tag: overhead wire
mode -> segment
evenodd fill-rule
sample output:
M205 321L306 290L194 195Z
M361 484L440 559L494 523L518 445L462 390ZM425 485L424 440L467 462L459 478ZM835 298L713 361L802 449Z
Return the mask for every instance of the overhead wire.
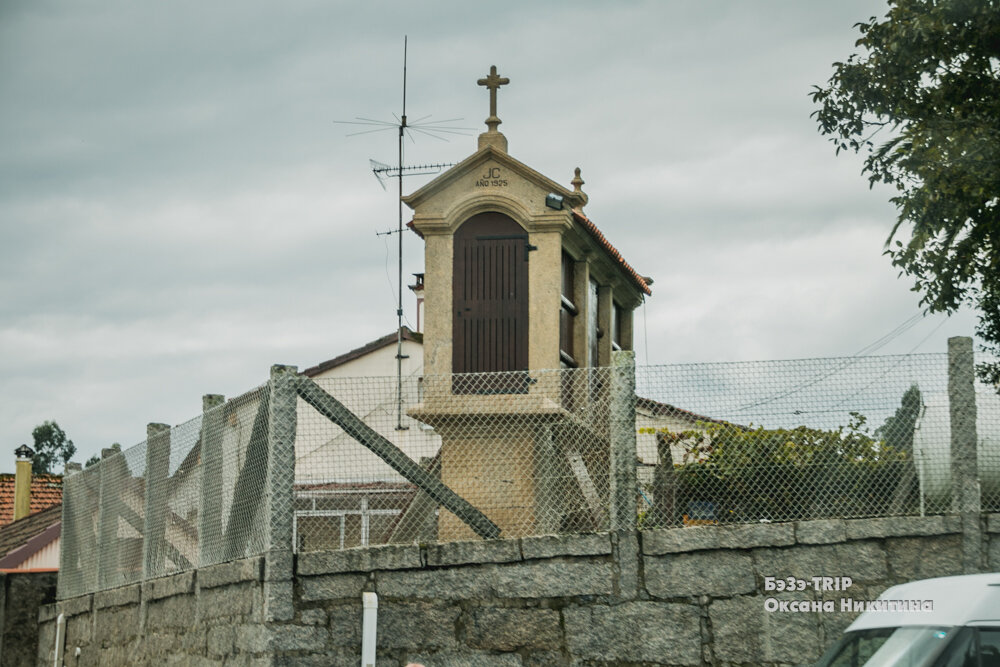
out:
M733 412L740 412L772 403L800 392L813 386L855 364L862 358L871 354L894 340L914 326L924 318L924 313L909 318L889 332L870 344L865 346L831 370L804 381L788 389L763 399L736 408Z
M946 323L948 318L946 316L934 329L904 355L901 355L895 363L889 366L879 375L873 379L861 389L855 392L850 396L844 398L839 402L833 405L827 412L844 404L850 398L856 397L862 394L873 385L883 380L890 372L894 370L910 355L911 355L928 340Z

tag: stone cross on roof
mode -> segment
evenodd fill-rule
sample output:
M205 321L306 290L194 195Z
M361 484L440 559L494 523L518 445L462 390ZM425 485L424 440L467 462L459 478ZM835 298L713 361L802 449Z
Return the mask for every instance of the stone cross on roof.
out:
M497 73L497 68L494 64L490 69L490 73L487 77L478 79L478 85L484 86L489 90L490 96L490 116L485 120L490 132L496 132L498 126L501 122L497 115L497 92L500 86L509 84L509 78L499 76Z

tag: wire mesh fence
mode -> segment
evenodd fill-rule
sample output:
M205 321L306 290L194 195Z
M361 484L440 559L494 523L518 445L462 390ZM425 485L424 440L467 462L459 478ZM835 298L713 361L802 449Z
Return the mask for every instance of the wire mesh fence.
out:
M914 435L942 425L947 435L948 415L923 409L925 400L947 395L948 355L915 355L909 356L702 364L639 369L638 445L640 487L646 506L642 514L642 526L692 525L702 523L780 521L812 518L882 516L948 510L951 502L948 487L948 439L927 442Z
M59 595L63 598L281 548L302 552L379 545L598 531L636 526L642 529L711 524L946 513L964 510L1000 511L1000 398L994 388L969 384L965 394L949 384L949 356L944 354L764 362L693 364L635 368L626 363L613 367L444 376L343 378L292 376L280 387L273 382L230 401L207 396L203 415L173 428L151 426L146 441L65 479L63 545ZM977 493L958 492L971 477Z
M951 401L949 395L949 358L947 354L917 355L673 366L639 369L637 415L640 494L643 500L639 524L644 527L923 514L958 511L955 489L957 442L953 432L960 421L971 421L976 427L969 449L975 458L971 472L981 491L976 503L982 511L1000 511L1000 398L994 388L969 383L967 401Z
M316 385L330 396L341 397L342 404L434 478L489 518L505 537L608 529L610 522L611 421L614 368L412 377L404 379L400 390L406 410L397 410L400 388L395 378L317 378ZM299 551L375 544L441 541L476 538L473 523L444 507L355 436L300 401L296 447L295 545Z
M151 425L146 440L121 452L107 451L100 462L64 479L62 544L58 594L61 599L264 552L266 545L267 512L264 479L269 446L267 386L206 410L204 414L177 426Z

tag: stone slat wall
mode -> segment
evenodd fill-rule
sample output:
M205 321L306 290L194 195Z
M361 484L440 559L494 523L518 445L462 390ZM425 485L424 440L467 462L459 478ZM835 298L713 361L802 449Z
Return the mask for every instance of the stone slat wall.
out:
M400 667L412 661L435 667L578 665L796 665L812 663L857 614L840 610L840 597L871 601L889 585L921 578L962 573L962 524L956 516L845 520L735 526L707 526L640 533L619 533L418 546L396 546L304 554L297 559L294 590L280 589L284 582L268 582L266 558L249 559L44 606L38 664L50 664L57 613L67 614L66 665L167 664L214 665L359 665L363 590L378 592L378 667ZM855 582L849 589L776 593L764 590L765 576L801 578L847 576ZM984 569L1000 570L1000 516L985 517L981 556ZM766 612L766 600L833 602L833 612ZM267 613L268 600L293 595L293 618Z

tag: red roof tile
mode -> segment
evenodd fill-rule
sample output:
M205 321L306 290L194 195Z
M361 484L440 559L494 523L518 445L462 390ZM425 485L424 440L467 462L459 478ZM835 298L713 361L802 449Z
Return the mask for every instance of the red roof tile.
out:
M29 514L33 514L39 511L61 503L62 497L62 477L54 475L33 475L31 487L31 497ZM14 502L15 475L11 474L0 474L0 526L4 526L13 522Z
M644 278L637 273L626 261L619 252L604 236L593 222L581 211L577 209L572 210L574 219L587 231L621 268L623 272L627 274L641 291L648 295L651 295L651 291Z

